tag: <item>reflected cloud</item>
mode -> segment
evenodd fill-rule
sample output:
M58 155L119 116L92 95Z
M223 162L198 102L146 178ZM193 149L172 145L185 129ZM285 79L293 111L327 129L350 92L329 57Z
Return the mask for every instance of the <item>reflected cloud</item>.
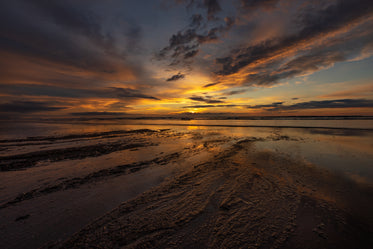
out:
M366 130L361 129L318 129L310 128L308 129L304 129L304 133L305 132L312 134L316 134L334 136L347 136L345 137L354 136L364 136L369 134L372 133Z
M1 103L0 104L0 114L1 112L10 113L30 113L45 112L49 112L61 110L68 108L63 106L63 103L50 102L22 101L11 101L13 102Z

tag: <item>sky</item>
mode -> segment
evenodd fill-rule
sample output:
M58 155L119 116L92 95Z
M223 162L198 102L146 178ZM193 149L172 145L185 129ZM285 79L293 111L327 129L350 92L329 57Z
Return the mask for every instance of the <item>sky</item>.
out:
M373 115L373 0L142 0L13 0L0 2L0 118L29 117L59 117L122 116L128 114L155 115L177 115L181 113L206 113L239 115Z

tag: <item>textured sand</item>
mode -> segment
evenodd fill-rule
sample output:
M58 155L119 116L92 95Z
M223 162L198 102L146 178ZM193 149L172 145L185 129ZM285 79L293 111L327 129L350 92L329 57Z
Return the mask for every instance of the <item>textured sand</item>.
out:
M370 210L372 204L368 197L372 195L372 188L358 186L329 172L284 156L264 151L256 151L253 147L254 139L247 139L237 142L208 160L195 165L192 169L173 178L134 199L124 203L109 213L98 219L63 243L55 246L57 248L372 248L372 216ZM367 198L360 198L363 194Z

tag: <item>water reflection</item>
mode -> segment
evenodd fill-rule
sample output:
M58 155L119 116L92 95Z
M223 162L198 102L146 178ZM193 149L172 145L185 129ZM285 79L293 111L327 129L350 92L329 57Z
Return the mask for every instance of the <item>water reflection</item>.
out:
M211 134L220 134L227 137L254 137L264 140L256 143L257 149L265 149L287 154L292 157L310 162L332 170L341 171L354 176L353 178L364 177L372 181L373 177L372 163L373 159L373 130L361 129L334 129L338 127L372 127L372 120L188 120L127 120L120 123L98 123L94 124L78 123L73 124L49 123L19 123L15 124L5 122L1 124L0 135L0 140L40 136L57 136L98 132L140 129L171 129L176 132L186 132L200 133L207 137ZM319 128L287 128L293 125L304 126L329 126L333 129ZM280 125L277 127L260 127L255 125ZM247 127L254 124L256 127Z
M373 119L361 120L172 120L168 119L152 120L122 120L92 120L85 122L62 121L58 122L39 123L15 122L5 121L0 124L0 138L21 137L62 134L67 134L89 132L96 132L126 129L137 129L138 127L156 129L161 129L167 127L171 127L180 130L186 130L182 128L186 126L188 130L195 130L212 127L222 127L245 128L232 130L246 130L245 127L260 128L277 128L275 127L292 128L296 127L303 128L309 128L306 132L322 134L347 135L362 135L366 132L362 129L373 130ZM329 130L318 128L334 128Z
M247 127L248 121L181 121L176 125L167 124L168 120L156 124L150 119L149 123L140 125L135 122L121 123L92 123L88 124L76 123L34 123L0 124L0 155L3 165L23 160L22 155L38 152L32 159L37 163L21 170L0 172L0 203L16 201L16 206L11 206L0 218L4 234L8 237L16 236L17 241L35 241L34 234L40 234L49 240L51 230L58 230L65 234L76 232L71 228L80 227L114 208L124 201L131 199L162 182L165 178L194 169L194 166L223 161L217 155L223 154L239 141L246 139L254 143L248 142L246 149L253 153L243 150L232 159L232 169L240 168L246 170L256 162L255 155L274 155L264 151L269 151L290 157L296 161L283 160L284 168L271 161L267 168L285 170L290 162L298 169L297 160L335 171L359 184L373 186L373 130L269 127ZM28 214L32 214L33 223L14 222L14 213L16 209ZM7 142L3 140L41 136L45 138L39 139ZM171 129L163 132L141 131L124 133L123 130L150 129L154 130ZM315 196L326 200L334 195L324 195L324 191L316 191ZM238 184L237 191L248 193L253 189L246 191L235 179L231 185ZM217 179L209 171L204 179ZM22 156L18 158L6 159L10 154ZM116 131L109 134L89 134L89 133ZM273 175L277 177L279 171L273 170ZM246 184L252 176L241 181ZM262 185L258 185L257 192L263 189ZM57 234L51 239L58 239L61 234ZM266 183L263 176L259 182ZM302 189L302 184L294 185ZM315 183L320 179L314 176ZM25 163L31 163L27 157ZM122 145L122 150L115 150ZM260 174L260 169L253 167ZM21 199L32 196L32 199ZM273 191L275 198L278 193ZM301 176L306 171L300 171ZM225 122L230 123L224 127ZM15 229L9 229L13 225Z
M312 128L308 128L308 129L304 131L313 134L318 134L336 136L364 136L370 133L371 132L363 129L323 129L315 128L317 129Z

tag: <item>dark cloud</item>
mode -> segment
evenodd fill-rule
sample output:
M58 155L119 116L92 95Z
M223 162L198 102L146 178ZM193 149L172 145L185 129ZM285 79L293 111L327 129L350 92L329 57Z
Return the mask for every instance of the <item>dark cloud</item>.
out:
M143 30L142 29L138 24L134 23L128 23L126 31L123 33L125 33L126 41L127 41L126 45L126 49L127 53L131 51L136 52L141 52L143 49L141 43L143 34Z
M373 44L373 2L369 0L313 0L309 1L283 0L241 0L229 1L207 0L164 0L171 2L175 8L166 8L157 1L147 0L143 2L114 0L105 2L97 0L87 1L12 0L0 2L0 90L2 97L0 110L5 114L16 115L20 113L49 112L72 108L68 112L83 111L87 108L97 107L106 112L91 112L90 114L107 115L129 109L141 99L159 100L158 96L167 96L170 91L176 94L170 98L187 98L193 105L184 108L236 107L228 103L230 99L249 90L251 86L270 86L290 78L308 75L316 71L331 67L337 62L357 60L371 56ZM325 102L315 101L288 105L279 102L268 105L248 106L253 109L278 110L308 109L317 106L356 106L365 104L359 98L369 98L367 91L340 91L331 96L329 87L321 98L343 100ZM189 87L196 88L192 82L183 80L181 85L173 82L185 78L194 69L199 71L197 77L212 77L204 84L205 92L196 96L187 95ZM155 72L167 63L166 73ZM359 80L370 75L360 74L364 68L359 68ZM218 90L212 87L222 83L226 88ZM154 51L158 51L156 58L161 60L152 60ZM329 80L333 72L326 72ZM175 2L186 5L175 7ZM149 66L149 71L144 70L144 65ZM363 66L370 65L371 61L365 62ZM293 104L298 99L291 99ZM61 102L50 102L51 99Z
M269 108L274 109L279 107L283 107L282 106L284 102L274 102L274 103L266 105L261 105L247 106L247 108L252 109L260 109Z
M214 42L218 40L221 33L229 30L233 23L232 19L226 19L227 21L225 25L221 25L217 27L212 28L206 32L200 33L195 29L188 29L184 31L180 31L176 34L172 35L169 41L169 45L160 51L157 56L158 59L164 59L169 53L172 60L171 65L175 65L183 63L187 63L186 59L190 59L194 57L198 54L200 45L207 43Z
M45 64L50 67L57 64L67 67L74 67L81 70L111 74L121 72L126 70L135 75L139 69L129 63L123 53L123 50L117 50L116 44L120 42L116 40L114 34L102 26L103 20L93 11L81 2L68 0L69 1L48 1L44 0L30 1L15 0L10 3L0 2L0 50L9 52L27 57L30 60ZM123 27L131 32L132 27L127 25Z
M75 116L122 116L126 113L122 112L76 112L74 113L70 113L70 115Z
M118 98L141 98L148 99L159 100L158 98L141 93L141 91L127 88L111 87L103 91L99 91L99 94L101 94L101 96L105 96L111 97L115 96Z
M225 94L223 95L235 95L244 93L248 91L247 89L242 89L240 90L235 90L223 93Z
M200 14L193 14L191 18L191 21L190 26L195 28L199 28L203 23L204 19L202 15Z
M185 78L185 75L180 73L180 71L178 74L174 75L166 80L167 81L174 81Z
M344 52L338 51L324 51L326 50L315 53L313 50L313 54L306 54L298 57L290 61L280 68L281 70L286 72L290 71L294 71L295 73L305 71L315 71L319 69L320 67L324 67L329 65L335 62L341 61L346 59L344 55Z
M34 1L26 1L27 3L36 7L40 14L45 16L50 19L55 23L60 26L62 26L73 32L84 35L91 38L96 42L101 45L106 46L110 48L113 42L112 37L108 34L104 34L101 29L101 21L99 16L83 7L79 6L75 1L68 0L63 2L59 1L38 0Z
M222 21L218 19L213 15L222 10L217 0L205 0L202 2L194 1L190 1L188 6L195 4L198 6L203 7L207 9L207 17L205 18L200 14L193 14L190 19L190 23L187 28L177 32L178 33L172 35L169 40L169 45L163 48L156 56L159 60L170 59L171 61L170 65L188 65L191 63L190 59L194 58L199 53L200 47L202 44L214 42L218 41L220 35L226 32L234 25L235 21L232 17L226 17ZM211 21L214 23L210 25Z
M298 76L304 75L332 66L334 63L344 61L353 55L357 54L362 48L356 46L355 40L348 41L342 40L335 45L323 48L317 48L285 62L281 60L276 64L266 64L263 68L257 67L257 72L249 74L247 77L247 85L261 85L263 86L275 84L284 79L292 78ZM369 43L373 42L373 35L369 35L366 40L360 40L360 43Z
M212 83L204 85L203 87L206 88L217 85L218 84L220 83L218 82L214 83Z
M197 49L189 51L187 51L184 55L184 59L187 59L195 57L199 52L199 50Z
M311 42L312 40L321 38L330 33L341 29L359 21L363 20L372 14L373 10L373 2L368 0L360 0L354 1L340 0L333 4L329 5L328 7L317 10L313 9L308 9L304 11L297 21L300 27L296 32L282 37L272 38L258 44L247 47L232 50L229 56L216 59L216 64L221 65L221 69L216 73L220 75L230 75L250 65L254 65L259 61L270 58L307 42ZM282 78L292 77L299 74L299 70L288 70L280 72L275 75L271 75L267 72L272 69L268 67L266 74L269 76L259 75L251 75L249 80L258 81L258 84L266 83L270 81L276 81ZM309 57L315 60L311 50ZM343 43L343 37L337 42ZM308 64L309 68L315 65ZM322 62L318 64L324 64Z
M359 108L368 107L373 107L373 100L361 99L341 99L339 100L334 100L316 101L312 101L299 103L287 106L283 106L279 107L280 109L287 110L311 109L328 108L350 108L355 107Z
M215 99L209 96L204 97L198 96L195 96L188 98L194 101L202 102L210 104L221 103L226 103L223 100Z
M112 87L100 88L85 89L79 88L66 88L55 86L42 85L22 84L2 84L0 87L1 92L5 94L14 95L39 96L61 97L70 98L106 98L127 99L131 99L138 98L158 100L158 98L145 94L139 90L127 88Z
M247 108L252 109L264 109L269 111L290 110L297 110L314 109L337 108L356 108L373 107L373 100L363 99L340 99L336 100L315 101L303 102L290 105L283 105L284 102L279 102L273 103L269 105L263 105L247 106Z
M50 102L46 102L26 101L14 101L10 102L2 103L0 105L0 112L13 113L27 113L48 112L55 111L59 110L66 109L66 107L56 106L56 103Z
M227 104L229 105L197 105L185 106L182 108L211 108L224 107L228 108L227 107L229 108L230 107L237 107L241 105Z
M274 6L281 0L240 0L241 7L243 10L252 12L253 11L260 8L269 9L276 7Z
M222 10L218 0L173 0L176 1L178 3L182 3L186 4L187 8L195 7L202 8L206 10L206 14L209 20L214 20L218 18L215 15Z
M203 0L203 6L207 9L207 13L208 19L212 20L213 19L215 18L215 14L221 11L222 10L218 1L219 0Z

